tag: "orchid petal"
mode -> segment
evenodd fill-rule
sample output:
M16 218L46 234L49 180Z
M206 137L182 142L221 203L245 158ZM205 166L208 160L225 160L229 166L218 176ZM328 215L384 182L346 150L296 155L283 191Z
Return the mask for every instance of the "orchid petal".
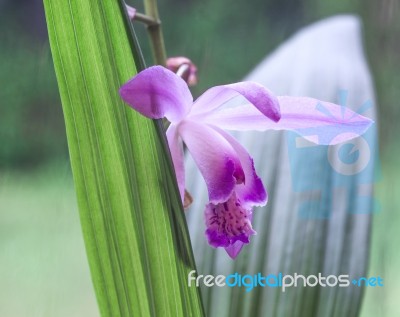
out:
M299 134L308 140L317 144L328 144L332 145L347 141L355 137L362 135L370 126L374 121L356 113L351 110L332 103L320 101L312 98L304 97L288 97L277 97L281 106L281 120L278 122L274 122L262 115L251 105L248 104L238 107L226 109L213 113L205 118L205 123L216 125L222 129L243 131L252 130L264 131L269 129L276 130L291 130Z
M231 195L236 184L244 182L243 175L244 175L239 158L229 143L219 134L213 129L205 125L190 121L183 121L179 127L179 132L182 138L205 180L208 190L210 202L215 204L225 202Z
M233 98L241 95L247 100L264 115L274 121L279 121L280 117L280 109L278 100L274 94L260 84L253 82L241 82L233 84L213 87L209 89L196 100L190 115L204 115L206 116L221 105Z
M185 81L164 67L158 66L153 66L139 73L120 88L120 94L123 100L140 113L145 116L154 119L159 119L165 117L172 123L177 122L184 118L189 111L192 105L193 99Z
M130 20L133 20L135 17L136 13L136 9L128 5L125 5L127 10L128 15Z
M219 128L215 128L230 144L239 157L242 168L243 168L245 180L244 184L237 185L235 188L236 196L241 200L244 205L251 206L263 206L267 203L268 195L261 180L256 173L253 160L245 148L233 137L229 134Z
M225 247L225 249L228 255L233 259L235 259L241 251L245 243L239 240L233 244L227 247Z
M178 184L180 194L182 201L184 201L185 185L184 157L182 141L179 136L177 126L172 124L171 124L167 130L166 134L171 154L173 163Z

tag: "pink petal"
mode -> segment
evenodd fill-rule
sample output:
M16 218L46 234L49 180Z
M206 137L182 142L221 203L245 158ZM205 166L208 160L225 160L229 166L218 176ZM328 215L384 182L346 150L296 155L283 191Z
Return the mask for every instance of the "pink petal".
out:
M280 109L278 100L274 94L258 83L252 82L241 82L233 84L213 87L209 89L196 100L190 115L192 116L201 114L206 115L231 99L240 95L247 99L252 105L258 109L257 113L261 112L264 115L274 121L279 121L280 117Z
M132 20L133 20L136 14L136 9L128 5L125 5L127 10L128 15L131 21Z
M256 173L253 160L250 156L247 151L237 140L227 133L219 128L215 128L230 144L238 156L245 175L245 180L244 184L239 184L235 187L235 191L237 196L242 202L248 206L263 206L267 203L268 197L267 193L261 180Z
M230 245L231 246L225 247L225 249L229 256L233 259L235 259L241 251L244 245L249 244L250 242L250 236L258 234L252 228L250 233L246 236L248 237L244 239L239 238ZM249 215L250 224L252 222L253 218L252 211Z
M228 255L233 259L235 259L241 251L245 243L239 240L233 244L227 247L225 247L225 249Z
M243 182L243 171L236 153L228 142L219 134L213 129L207 126L191 121L182 121L179 127L179 132L194 160L205 180L208 190L210 202L214 204L225 202L231 195L236 184Z
M249 104L234 108L225 109L211 114L205 118L205 123L216 125L222 129L243 131L252 130L264 131L269 129L276 130L291 130L297 132L305 138L317 144L335 144L350 140L356 136L362 135L371 125L373 121L346 108L342 115L344 108L335 104L306 97L288 97L278 97L281 108L281 120L278 122L274 122L262 115Z
M180 194L181 196L182 202L184 201L185 185L184 157L182 141L179 136L177 126L172 123L167 130L166 134L171 154L177 180Z
M139 73L120 88L120 94L123 100L140 113L145 116L153 119L157 119L165 117L172 123L178 122L184 118L191 108L193 100L192 96L184 80L177 76L172 72L161 66L153 66Z

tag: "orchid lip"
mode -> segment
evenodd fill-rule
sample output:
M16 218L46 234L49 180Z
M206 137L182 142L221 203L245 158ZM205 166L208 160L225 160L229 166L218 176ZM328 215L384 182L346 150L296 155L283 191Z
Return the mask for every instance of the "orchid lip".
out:
M251 224L252 212L251 210L243 206L239 198L236 197L236 193L233 193L229 199L223 203L215 204L209 203L206 207L205 217L206 219L206 235L210 245L214 247L222 247L226 248L234 244L239 241L247 245L250 241L250 236L256 233L253 229Z

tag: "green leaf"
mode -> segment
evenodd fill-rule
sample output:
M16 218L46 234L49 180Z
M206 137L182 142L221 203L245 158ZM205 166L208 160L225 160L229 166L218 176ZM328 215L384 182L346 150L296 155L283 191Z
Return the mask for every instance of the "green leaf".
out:
M80 0L44 0L50 42L64 113L70 156L84 237L93 282L102 316L203 316L203 309L197 288L188 288L187 275L195 266L186 224L173 170L160 123L140 116L122 102L118 94L119 87L137 72L137 66L140 62L122 1Z

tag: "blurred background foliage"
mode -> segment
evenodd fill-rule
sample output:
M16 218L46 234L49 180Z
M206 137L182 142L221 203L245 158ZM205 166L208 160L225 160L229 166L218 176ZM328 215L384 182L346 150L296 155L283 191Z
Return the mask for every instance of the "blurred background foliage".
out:
M28 290L41 289L56 295L53 306L63 301L66 291L57 293L57 285L84 294L92 292L81 238L73 238L79 231L79 222L68 164L68 153L61 107L51 57L41 0L0 0L0 296L1 316L25 316L12 309L24 303L13 302L23 289L28 297ZM170 56L182 55L190 57L198 66L200 81L194 92L195 96L212 85L238 81L279 44L300 28L315 21L335 14L352 13L361 16L364 26L366 54L372 71L377 91L380 126L380 136L383 176L377 192L382 212L375 217L372 248L371 273L399 280L395 273L400 264L397 248L400 238L397 228L400 224L400 217L397 213L400 203L397 193L400 188L398 158L400 147L396 138L400 131L399 85L400 63L400 5L398 0L338 0L334 1L314 0L237 0L160 0L159 4L168 54ZM400 314L397 300L400 290L393 282L381 290L368 290L362 316L395 316ZM89 316L97 314L92 295L77 297L75 311L52 308L45 313L36 316ZM151 62L148 41L144 26L134 22L135 26L148 66ZM45 229L49 219L59 227L57 240L53 229ZM141 2L129 0L129 4L143 12ZM46 283L48 272L55 276L52 283ZM56 261L61 256L71 256L70 261ZM22 281L24 277L33 274L37 279ZM52 271L60 263L65 266ZM40 254L28 252L37 249ZM48 241L54 242L48 249ZM42 266L43 259L49 260ZM68 252L60 252L60 248Z
M351 0L324 1L320 0L253 0L250 5L248 1L212 0L197 1L165 0L159 2L167 49L169 56L184 55L190 57L199 67L200 83L194 90L195 95L213 85L240 80L247 73L268 53L301 27L327 16L344 13L355 13L362 17L365 28L366 50L376 83L381 119L385 124L381 126L381 138L383 150L394 141L398 126L396 121L400 112L397 102L400 98L400 91L396 81L400 68L400 46L398 39L400 32L398 0ZM0 85L0 168L32 168L55 159L67 158L66 143L61 110L47 37L41 0L22 0L18 1L0 0ZM144 25L134 23L148 66L152 63ZM131 5L141 10L143 4L130 1Z

